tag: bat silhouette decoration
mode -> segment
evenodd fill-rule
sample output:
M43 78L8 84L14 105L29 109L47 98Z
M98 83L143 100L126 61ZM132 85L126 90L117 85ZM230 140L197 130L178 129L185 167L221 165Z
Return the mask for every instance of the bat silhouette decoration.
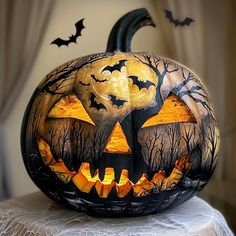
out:
M187 26L191 25L189 24L194 21L194 20L188 17L187 17L182 21L179 20L174 18L173 15L173 13L172 12L168 10L163 10L165 11L165 15L167 19L168 18L170 22L174 24L176 28L178 26L182 26L182 27L187 25Z
M121 68L126 65L125 64L125 62L128 60L120 60L118 63L112 66L106 66L102 71L102 72L107 71L109 71L111 74L113 71L117 71L116 70L121 72Z
M81 81L79 81L79 85L80 84L84 86L90 86L90 83L86 84L88 83L84 83Z
M127 102L127 100L119 99L115 96L113 95L108 95L110 96L110 100L112 103L112 105L116 105L119 109L119 107L124 105L125 102Z
M51 42L51 44L54 44L58 46L59 47L63 45L67 46L71 43L76 43L78 37L81 36L81 31L85 28L83 24L83 22L84 18L80 20L75 24L76 29L76 33L71 35L70 37L69 35L69 39L65 40L60 38L58 38Z
M90 93L90 100L91 102L90 107L93 108L97 109L99 111L101 109L105 109L107 111L106 107L101 103L97 103L95 100L96 97L94 93Z
M129 76L128 78L132 79L133 83L133 85L136 85L139 89L140 90L144 88L148 89L150 86L155 86L155 84L149 81L144 82L137 79L139 78L136 76Z
M95 76L95 75L92 74L91 76L94 81L97 82L101 83L102 82L106 82L108 80L106 79L102 80L98 80Z

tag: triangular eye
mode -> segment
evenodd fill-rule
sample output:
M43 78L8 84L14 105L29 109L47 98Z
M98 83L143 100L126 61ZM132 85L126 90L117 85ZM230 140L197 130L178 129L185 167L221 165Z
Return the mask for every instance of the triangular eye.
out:
M171 92L165 101L159 113L151 117L143 124L141 128L158 125L161 124L175 123L184 122L190 122L195 124L196 120L191 112L185 103L178 97L174 94L172 93Z
M82 104L79 100L76 95L69 95L61 98L54 106L50 111L48 115L48 118L73 118L87 122L95 126L95 124L86 111Z

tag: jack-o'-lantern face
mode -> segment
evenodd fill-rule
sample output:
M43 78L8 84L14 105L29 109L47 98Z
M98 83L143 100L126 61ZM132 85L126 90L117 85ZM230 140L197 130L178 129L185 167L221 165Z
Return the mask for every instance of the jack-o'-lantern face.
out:
M186 68L172 61L154 56L150 54L118 52L94 55L72 61L57 69L47 76L37 90L31 105L26 124L27 140L25 149L28 169L33 179L42 189L50 194L59 186L61 195L66 194L68 186L72 186L74 199L84 198L91 202L111 200L121 202L136 199L141 200L147 197L157 198L161 194L169 194L176 193L176 189L183 189L192 188L201 189L212 174L215 164L218 147L218 131L216 127L214 117L204 89L194 74ZM35 161L39 164L41 169L35 168ZM44 187L48 180L48 188ZM39 173L40 178L34 177Z

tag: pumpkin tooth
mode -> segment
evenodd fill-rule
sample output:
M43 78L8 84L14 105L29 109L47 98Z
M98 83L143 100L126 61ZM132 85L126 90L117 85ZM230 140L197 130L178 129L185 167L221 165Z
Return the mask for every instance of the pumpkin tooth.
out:
M138 180L136 184L133 184L134 195L137 197L144 196L148 195L150 192L152 188L153 190L153 183L150 182L147 177L147 174L143 174L139 180Z
M118 183L116 182L115 184L116 190L118 197L122 198L126 196L132 188L132 184L130 180L129 181L128 170L124 169L121 172L120 178Z
M96 183L99 178L98 175L98 170L96 170L94 175L92 176L90 172L90 164L88 163L82 163L78 173L72 178L73 183L74 183L79 190L83 192L89 193Z
M97 180L97 181L95 185L96 190L99 196L99 197L103 198L107 198L111 190L115 184L114 178L115 180L114 169L112 168L105 168L105 172L103 181L99 180L101 179Z
M58 161L60 162L54 162L56 163L49 164L49 168L55 173L56 173L56 174L61 181L65 183L69 183L70 181L76 173L76 172L68 170L68 169L63 161Z
M46 164L44 165L47 165L55 163L57 161L55 161L51 152L50 146L41 138L37 138L38 145L40 153L44 163Z
M183 155L182 157L177 160L173 169L171 173L168 178L166 178L162 187L163 190L168 190L175 187L182 179L183 175L187 173L191 168L190 155Z
M107 198L111 191L114 186L117 193L118 198L124 198L130 191L133 187L134 195L137 197L145 196L149 194L154 187L155 189L154 191L160 192L165 190L169 190L175 187L181 180L183 176L187 174L190 170L192 166L190 159L190 155L184 155L176 161L175 165L172 171L168 177L165 176L165 172L161 170L153 176L151 181L149 181L147 174L143 174L134 185L129 179L128 169L116 170L116 174L113 168L109 167L105 168L96 169L94 165L89 163L82 163L79 170L77 175L75 171L70 171L67 167L62 159L58 157L58 161L55 161L52 155L49 145L42 139L38 139L39 150L41 155L44 162L58 177L63 183L68 183L72 180L73 182L80 191L87 193L89 193L94 186L100 198Z
M166 177L165 176L165 172L162 170L158 171L160 172L155 173L153 177L151 182L153 182L155 186L156 189L161 189L164 183Z

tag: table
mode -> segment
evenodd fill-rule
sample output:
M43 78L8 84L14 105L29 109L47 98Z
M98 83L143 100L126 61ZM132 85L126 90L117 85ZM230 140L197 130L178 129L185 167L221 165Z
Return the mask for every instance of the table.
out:
M176 207L155 215L127 218L100 218L92 217L82 213L72 210L53 202L40 192L36 192L25 196L12 199L0 203L0 235L7 235L11 236L18 235L42 236L46 235L69 236L104 236L109 235L124 236L152 236L156 235L173 236L193 235L208 236L234 236L221 213L199 198L195 197L184 203Z

